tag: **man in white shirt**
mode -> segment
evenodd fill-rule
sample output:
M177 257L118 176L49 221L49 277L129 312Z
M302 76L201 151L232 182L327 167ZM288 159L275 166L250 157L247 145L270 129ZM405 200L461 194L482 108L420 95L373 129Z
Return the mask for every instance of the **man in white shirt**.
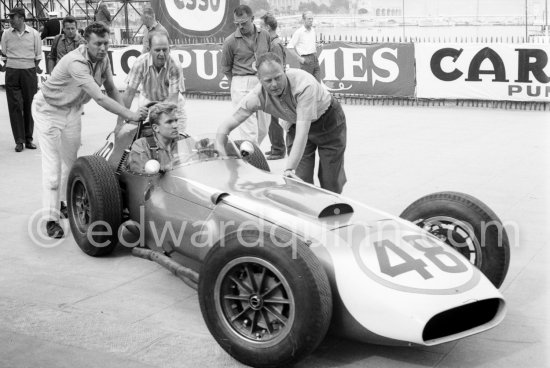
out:
M287 46L288 51L295 55L300 63L300 68L311 74L319 81L321 81L320 76L320 68L317 56L316 43L316 36L314 28L312 27L313 21L313 15L311 11L305 11L302 16L304 23L304 25L295 31L290 41Z

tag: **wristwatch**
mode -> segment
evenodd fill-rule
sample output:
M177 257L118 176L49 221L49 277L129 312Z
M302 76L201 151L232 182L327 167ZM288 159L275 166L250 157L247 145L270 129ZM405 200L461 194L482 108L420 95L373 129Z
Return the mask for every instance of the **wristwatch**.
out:
M284 172L284 174L287 174L289 172L294 175L295 175L296 170L294 169L285 169Z

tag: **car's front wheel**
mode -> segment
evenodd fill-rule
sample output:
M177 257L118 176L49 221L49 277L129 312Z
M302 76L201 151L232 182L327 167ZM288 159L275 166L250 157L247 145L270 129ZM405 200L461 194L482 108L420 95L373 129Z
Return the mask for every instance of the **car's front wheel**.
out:
M507 273L510 257L510 251L509 242L506 230L497 215L484 203L472 196L463 193L453 192L438 192L420 198L405 209L400 217L410 221L442 240L455 249L465 257L483 273L497 288L501 286Z
M76 160L69 174L67 189L68 209L68 216L72 232L76 242L83 252L91 256L102 256L111 253L118 242L117 236L122 216L122 202L119 184L113 169L109 165L105 159L99 156L82 156Z
M288 366L302 359L314 350L325 336L331 319L332 303L330 287L327 276L319 261L310 249L302 243L284 247L277 246L269 239L251 231L230 235L222 246L215 246L208 255L201 270L198 290L202 314L210 331L220 345L231 355L242 363L256 367L269 367ZM244 246L257 242L258 246Z

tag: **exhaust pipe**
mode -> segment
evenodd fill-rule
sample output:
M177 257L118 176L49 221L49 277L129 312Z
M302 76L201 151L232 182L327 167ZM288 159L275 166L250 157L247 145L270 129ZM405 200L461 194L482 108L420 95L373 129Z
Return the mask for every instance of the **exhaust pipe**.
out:
M198 289L199 274L195 271L176 262L169 257L159 252L148 249L136 247L132 249L132 255L141 258L149 260L157 263L167 269L183 281L187 285L192 288L196 290Z

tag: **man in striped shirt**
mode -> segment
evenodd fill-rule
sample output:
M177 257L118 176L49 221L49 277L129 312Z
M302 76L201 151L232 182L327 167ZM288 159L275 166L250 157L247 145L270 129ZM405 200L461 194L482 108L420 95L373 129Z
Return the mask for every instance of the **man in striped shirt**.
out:
M162 32L156 32L149 35L151 47L150 52L141 55L134 63L126 79L127 86L123 96L124 105L128 108L131 106L135 95L140 87L140 92L138 103L140 107L147 105L150 101L165 102L171 102L178 106L176 113L180 130L185 132L186 124L186 116L184 108L185 101L182 94L185 90L183 69L178 59L170 54L169 40L167 34Z

